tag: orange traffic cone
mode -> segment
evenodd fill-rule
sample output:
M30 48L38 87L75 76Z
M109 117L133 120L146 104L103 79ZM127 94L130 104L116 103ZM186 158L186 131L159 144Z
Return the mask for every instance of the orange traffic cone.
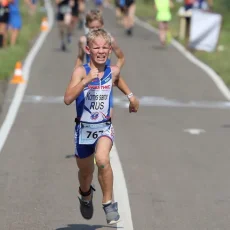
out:
M15 66L14 75L10 83L14 84L18 84L23 83L26 81L23 79L22 72L22 66L21 62L17 62Z
M46 17L45 16L42 20L41 25L41 31L47 31L48 29L48 21Z

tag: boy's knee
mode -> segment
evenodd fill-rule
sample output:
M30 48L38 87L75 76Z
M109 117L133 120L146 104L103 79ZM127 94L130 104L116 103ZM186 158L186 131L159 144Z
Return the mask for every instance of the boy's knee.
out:
M96 163L98 167L98 168L103 169L108 167L109 165L110 167L110 162L108 158L102 158L100 159L96 159Z

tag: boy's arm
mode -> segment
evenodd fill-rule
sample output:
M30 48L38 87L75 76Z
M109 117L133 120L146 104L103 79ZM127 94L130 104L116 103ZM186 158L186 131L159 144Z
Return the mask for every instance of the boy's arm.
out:
M132 112L137 112L139 108L139 102L137 98L135 97L131 91L123 78L119 75L117 79L115 80L114 85L118 87L122 93L123 92L126 95L130 102L129 109L130 114Z
M84 48L84 44L82 40L83 39L80 39L78 45L78 54L77 59L75 65L75 67L78 67L83 65L85 53Z
M116 65L120 68L122 68L123 64L124 66L125 60L124 54L116 42L114 38L112 38L112 49L118 59Z
M85 86L98 76L98 69L95 68L91 70L87 76L86 76L84 68L82 66L80 67L75 68L73 73L69 84L66 90L64 97L64 102L66 105L70 105L80 94L83 90Z
M86 83L85 82L83 78L84 72L83 73L84 69L82 67L79 67L75 68L68 86L67 87L64 97L64 102L66 105L70 105L80 94L81 92L84 88Z

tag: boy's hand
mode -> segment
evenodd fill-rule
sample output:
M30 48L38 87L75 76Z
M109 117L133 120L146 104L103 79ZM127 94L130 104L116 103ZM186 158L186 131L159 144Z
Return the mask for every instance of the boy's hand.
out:
M139 108L139 103L138 99L134 96L132 96L129 100L130 102L129 107L129 111L130 113L135 112L137 112Z
M90 83L91 82L98 77L99 72L97 68L93 68L95 69L91 69L91 70L85 79L87 83Z

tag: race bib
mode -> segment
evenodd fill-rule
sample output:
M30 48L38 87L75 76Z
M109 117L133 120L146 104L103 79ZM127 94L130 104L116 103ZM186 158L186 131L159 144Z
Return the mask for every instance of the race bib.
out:
M111 127L111 123L109 122L100 123L96 124L93 124L81 122L80 124L79 137L79 144L83 144L87 145L94 144L96 140L106 132L109 131L110 127Z
M61 6L60 9L60 13L63 14L71 13L71 7L67 5L63 5L65 6Z

